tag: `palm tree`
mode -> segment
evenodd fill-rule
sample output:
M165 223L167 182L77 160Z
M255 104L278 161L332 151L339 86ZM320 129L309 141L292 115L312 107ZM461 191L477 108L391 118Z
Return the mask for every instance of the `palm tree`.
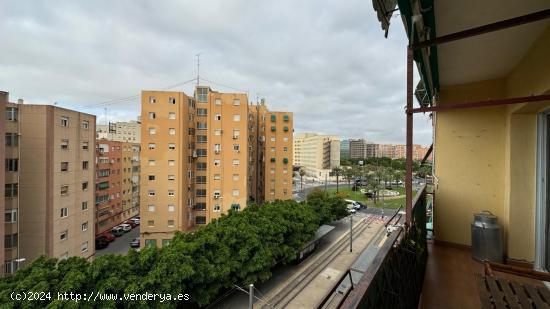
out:
M402 181L404 177L404 172L401 170L396 169L396 170L393 171L393 173L392 177L396 184L397 186L399 183L399 181Z
M336 176L337 188L337 193L339 193L339 178L343 173L343 171L341 167L334 167L331 172L331 176Z
M344 169L343 175L346 180L347 180L349 188L351 189L351 182L354 178L355 174L354 168L352 167L348 167Z
M299 168L300 184L300 189L303 189L303 176L307 175L306 174L305 169L304 171L303 167L301 167Z

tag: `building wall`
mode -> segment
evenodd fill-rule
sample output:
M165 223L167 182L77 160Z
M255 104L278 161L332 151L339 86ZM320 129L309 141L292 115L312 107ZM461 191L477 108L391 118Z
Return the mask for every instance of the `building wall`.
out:
M325 177L325 174L328 174L333 167L339 166L340 160L340 146L338 136L319 135L312 133L300 133L294 135L294 141L293 145L294 149L294 164L304 168L307 176L320 177Z
M473 219L472 214L482 210L489 210L499 217L499 221L503 225L508 257L533 262L535 247L536 160L537 114L550 106L550 102L534 103L466 110L438 112L436 116L435 165L435 173L437 177L435 219L434 224L435 234L438 239L455 243L470 245L470 224ZM493 98L512 97L550 93L550 76L545 68L550 66L550 60L547 56L550 52L550 28L548 28L514 69L505 78L462 85L449 86L441 89L440 103L482 100Z
M20 256L28 262L43 254L54 257L63 258L70 256L80 256L88 258L94 254L94 216L93 212L94 156L95 116L51 106L18 104L20 115L20 149L19 182ZM69 121L67 126L61 126L61 117L67 117ZM68 171L61 171L61 162L68 162ZM87 150L82 149L82 144L85 140L91 147ZM63 150L61 146L63 140L68 140L68 147ZM61 190L62 186L68 186L68 192L62 194ZM67 208L67 216L61 216L62 208ZM88 161L88 169L83 169L83 161ZM87 209L82 209L82 202L87 202ZM60 238L63 232L67 232L65 240ZM85 121L88 128L82 127ZM83 224L87 224L87 228L83 229ZM85 244L87 249L83 250Z
M356 140L350 140L349 143L349 147L350 157L356 159L360 159L367 158L367 144L366 140L362 139L358 139Z
M95 197L96 213L96 235L109 230L123 221L122 214L123 213L122 204L123 179L122 174L123 168L122 143L117 141L111 141L104 139L96 140L95 158L96 166Z
M265 189L264 195L266 201L283 200L292 199L292 169L293 163L292 159L293 131L293 114L288 112L268 112L266 116L265 133L265 164L264 177Z
M349 158L350 156L350 140L348 139L344 140L341 140L340 145L340 157L343 158Z
M140 180L139 170L140 166L139 155L140 157L140 144L132 143L126 143L122 142L122 194L122 221L123 221L136 216L139 214L140 206L139 200Z
M106 139L116 141L132 143L140 143L141 137L141 123L138 121L130 121L128 122L119 122L111 123L111 130L109 130L109 125L104 124L102 125L97 125L96 132L96 139Z
M0 277L4 276L4 273L6 258L4 242L5 236L5 223L3 214L5 213L5 200L4 196L5 184L5 166L4 166L6 157L5 152L5 124L7 121L5 116L5 109L9 99L9 93L0 90L0 159L0 264Z

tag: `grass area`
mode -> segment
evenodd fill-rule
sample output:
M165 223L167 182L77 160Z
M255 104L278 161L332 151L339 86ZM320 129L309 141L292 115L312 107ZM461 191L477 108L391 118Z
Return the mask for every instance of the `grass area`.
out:
M358 191L353 191L346 185L340 187L339 190L340 194L345 194L345 198L361 202L366 203L368 207L386 208L395 209L405 205L405 189L402 187L394 187L393 190L397 191L402 195L398 198L393 199L389 199L385 198L383 202L381 197L377 203L373 203L372 199L367 197L363 194ZM331 194L336 194L336 188L329 188L327 191Z

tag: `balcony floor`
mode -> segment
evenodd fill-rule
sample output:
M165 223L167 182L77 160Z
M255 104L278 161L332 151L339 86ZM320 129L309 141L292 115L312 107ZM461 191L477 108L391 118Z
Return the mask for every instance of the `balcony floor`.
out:
M419 308L425 309L440 308L480 308L481 306L477 289L474 277L474 273L484 274L484 268L482 264L472 259L470 250L429 243L428 247L429 251L429 256L424 280L422 296L420 301ZM520 277L498 272L494 272L496 276L522 283L528 283L534 285L541 285L542 282L528 278Z

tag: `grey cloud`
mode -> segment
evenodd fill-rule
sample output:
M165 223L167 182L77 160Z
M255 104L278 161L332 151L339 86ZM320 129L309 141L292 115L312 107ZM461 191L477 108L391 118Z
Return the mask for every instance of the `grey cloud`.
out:
M157 89L196 77L196 53L201 52L201 77L248 91L250 100L255 101L257 96L266 98L271 109L293 111L295 115L295 132L311 131L350 137L362 137L379 142L403 143L405 139L405 37L400 20L395 18L389 38L385 39L373 12L371 2L362 0L258 1L232 0L174 1L32 1L3 1L0 8L0 31L4 40L0 52L0 83L2 90L10 91L14 100L20 97L36 103L58 103L62 106L73 108L137 94L143 89ZM109 106L107 119L112 120L133 120L139 112L139 98ZM415 142L429 144L431 140L430 124L426 116L415 116ZM104 122L102 108L80 109L97 115ZM192 94L192 84L176 88ZM221 91L232 91L216 84L210 84L212 88Z

